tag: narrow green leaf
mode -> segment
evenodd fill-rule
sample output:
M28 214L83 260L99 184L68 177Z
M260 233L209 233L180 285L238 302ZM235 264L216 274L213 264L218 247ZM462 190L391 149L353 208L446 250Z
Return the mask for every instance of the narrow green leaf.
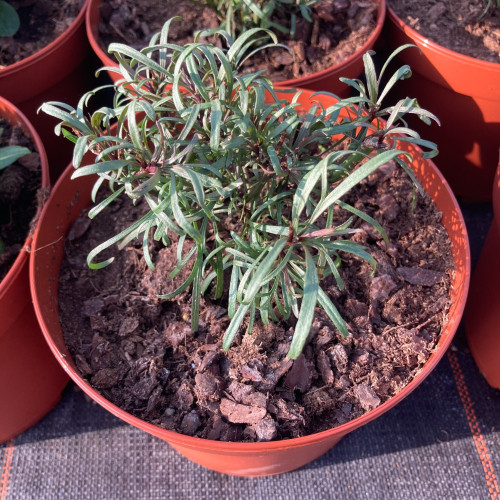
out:
M203 257L200 251L199 253L198 251L196 259L191 272L183 284L178 287L177 289L170 293L162 295L158 295L158 298L167 300L175 297L186 290L193 281L198 275L198 271L201 266Z
M184 215L181 208L180 208L175 179L173 172L170 172L171 178L171 205L174 217L176 221L180 228L188 234L194 240L200 244L203 238L199 231L191 224L187 220Z
M297 234L301 215L303 210L305 207L316 184L325 171L328 163L328 156L319 162L312 170L305 175L298 185L293 198L292 207L292 223Z
M243 303L248 304L252 302L263 283L269 271L281 252L287 244L287 238L281 238L276 241L267 255L262 261L252 276L252 280L245 292Z
M144 54L126 45L117 43L111 43L108 48L108 53L118 55L116 56L122 55L126 56L143 64L144 66L161 74L169 75L165 68L163 68L160 64L156 63Z
M114 171L124 167L132 164L132 160L112 160L108 161L105 161L98 163L79 167L72 175L72 179L88 175L103 173Z
M85 135L92 135L92 130L84 122L79 120L74 116L68 112L61 110L58 106L62 106L62 103L54 102L48 102L43 104L40 109L47 114L54 117L60 119L63 123L66 123L74 129L80 131Z
M239 329L244 318L250 307L250 305L241 304L236 311L227 329L223 339L223 349L227 351L230 347Z
M28 148L15 145L10 146L0 147L0 170L1 170L10 165L22 157L32 152Z
M347 326L337 309L326 293L320 288L318 295L318 302L324 310L334 325L339 331L343 337L347 337L348 333Z
M211 102L211 117L210 140L210 146L212 150L216 151L219 149L221 128L222 120L222 109L220 99L216 99Z
M118 190L114 192L109 196L97 205L92 208L88 213L88 218L93 219L97 215L105 208L111 204L114 200L122 194L126 187L122 186Z
M364 67L365 71L366 83L367 81L368 94L371 100L374 104L377 100L378 94L378 85L376 72L372 57L370 56L375 53L372 51L367 51L363 56Z
M408 156L408 154L403 151L397 150L388 150L390 151L385 151L372 158L362 165L337 186L326 198L320 200L309 221L311 224L321 216L328 208L345 194L348 192L362 180L372 173L378 168L400 155L404 155Z
M235 314L236 310L236 305L237 301L236 298L239 280L239 275L240 271L238 266L236 265L234 259L233 262L230 281L228 297L228 314L229 318L233 318Z
M80 167L82 159L88 148L88 139L85 135L78 138L78 139L75 145L73 153L73 159L72 161L75 168Z
M371 225L383 238L387 246L389 245L389 241L388 236L384 228L380 224L379 222L364 212L359 210L352 206L342 201L338 200L337 204L341 207L352 213Z
M291 359L296 359L302 351L310 331L313 319L319 291L319 282L315 262L308 249L304 247L306 266L303 289L303 296L300 308L299 315L292 341L288 352L287 357Z

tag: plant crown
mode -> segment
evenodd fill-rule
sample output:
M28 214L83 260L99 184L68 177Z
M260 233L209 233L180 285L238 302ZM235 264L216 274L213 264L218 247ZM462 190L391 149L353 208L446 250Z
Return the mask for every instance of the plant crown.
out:
M356 217L367 221L388 240L383 228L373 218L342 201L342 196L382 165L394 159L416 182L410 167L411 155L397 149L396 140L413 142L426 149L425 157L437 155L436 145L423 139L406 125L404 115L416 115L428 122L436 117L419 107L415 99L407 98L385 108L381 103L396 81L411 75L409 66L401 66L382 89L380 82L389 62L404 46L394 51L377 76L370 52L364 55L366 81L342 79L360 94L325 108L321 103L321 94L315 94L309 109L301 110L297 100L301 92L277 90L261 73L241 74L237 70L264 32L255 28L233 41L225 31L218 32L228 41L228 49L197 42L181 47L168 42L169 21L141 52L121 44L111 44L109 50L119 60L119 68L106 68L120 73L124 79L114 85L114 104L87 115L86 104L98 89L83 95L76 109L62 103L45 103L40 109L62 121L55 128L75 143L73 159L75 177L98 174L92 196L107 182L112 194L92 208L88 216L94 217L123 192L134 200L143 198L151 210L131 226L89 252L88 265L97 270L113 260L94 261L104 249L118 243L121 248L134 237L142 238L145 261L154 269L148 248L151 236L169 246L172 233L178 235L177 264L172 277L185 267L190 275L180 287L162 298L169 299L192 287L191 325L194 332L198 329L200 298L207 293L220 300L224 292L224 275L228 277L227 309L231 320L222 345L228 349L247 315L249 332L257 316L265 324L294 315L298 318L288 357L295 359L304 348L316 306L322 307L338 330L345 336L348 330L336 307L321 286L321 279L332 274L341 290L344 285L338 269L345 251L368 261L375 271L375 261L363 246L342 238L356 231L351 225ZM334 207L339 206L353 214L349 220L335 225Z

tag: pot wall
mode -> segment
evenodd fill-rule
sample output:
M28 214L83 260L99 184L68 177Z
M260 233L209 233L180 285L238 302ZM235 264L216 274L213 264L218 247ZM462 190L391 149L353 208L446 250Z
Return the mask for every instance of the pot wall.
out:
M398 55L403 62L410 65L413 72L412 78L399 83L396 97L415 96L423 108L427 109L437 115L441 122L441 127L433 127L432 140L438 144L440 153L435 161L456 194L468 201L491 201L491 189L498 159L498 149L500 145L500 64L478 60L447 49L425 38L402 21L391 8L388 8L387 20L384 32L384 40L391 51L401 45L409 43L415 44L419 49L407 49ZM410 124L420 132L429 134L427 126L416 121Z
M437 364L450 344L460 321L468 288L470 269L470 259L467 235L463 218L455 198L446 182L433 163L422 158L418 149L411 145L403 146L415 155L414 169L425 190L433 199L443 213L443 222L452 240L456 271L452 285L452 305L449 315L449 323L445 326L437 348L416 378L397 395L363 416L341 426L319 433L295 439L265 443L228 443L187 436L165 430L136 418L109 402L99 394L79 375L74 362L64 343L58 312L57 295L59 269L62 261L64 236L80 213L90 202L90 190L96 178L81 177L69 181L74 168L70 165L55 187L49 201L45 206L35 237L35 250L31 255L30 272L32 277L31 286L37 315L46 339L55 355L68 374L90 397L119 418L167 442L190 460L211 469L228 474L244 476L260 476L283 473L298 468L324 453L348 433L386 412L413 391L429 374ZM304 91L299 101L305 107L309 107L312 92Z
M45 415L57 402L68 378L53 357L45 342L36 318L30 296L28 265L28 249L31 245L31 236L28 236L10 271L0 283L0 400L2 404L0 414L0 444L30 427ZM31 124L12 104L0 97L0 115L13 124L19 126L32 137L40 155L42 167L42 187L48 189L49 185L47 158L41 141Z
M489 384L500 390L500 252L500 162L493 186L493 200L494 218L480 256L471 284L471 291L467 305L465 320L467 339L471 352L477 365Z
M345 84L339 81L339 77L356 78L363 72L363 62L362 57L365 52L373 48L382 31L386 15L386 0L373 0L378 4L377 21L375 28L365 44L355 53L336 65L313 74L299 78L275 82L275 85L291 88L295 87L318 91L329 91L341 97L348 97L351 89ZM104 66L118 67L116 62L110 58L107 52L101 49L99 42L98 27L100 20L99 6L102 0L91 0L86 16L86 28L89 41L94 51ZM121 78L118 73L109 72L110 79L116 82Z

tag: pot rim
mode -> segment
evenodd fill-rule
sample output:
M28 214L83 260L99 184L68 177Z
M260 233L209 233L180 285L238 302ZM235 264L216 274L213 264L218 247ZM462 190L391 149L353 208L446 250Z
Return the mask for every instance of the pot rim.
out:
M482 60L469 56L460 53L447 48L427 38L412 28L403 20L399 17L389 4L387 7L387 15L400 30L413 39L414 39L424 47L437 53L442 56L450 59L456 63L470 65L484 71L500 72L500 63Z
M397 404L408 395L431 373L443 356L452 341L465 307L471 272L471 260L469 242L465 222L457 201L449 185L433 161L426 159L434 176L439 180L439 185L448 196L453 205L458 219L455 223L459 227L464 248L464 279L460 302L452 305L454 314L447 321L454 324L448 333L441 336L434 351L415 378L393 397L363 415L343 424L324 431L296 438L264 442L225 442L190 436L164 429L134 416L112 403L90 386L80 375L68 360L68 354L59 350L47 326L38 301L38 291L34 283L36 278L35 265L35 251L30 258L30 283L34 306L44 336L52 351L64 369L78 386L96 402L122 420L134 426L166 441L173 446L178 446L209 451L224 451L231 453L260 452L301 447L334 438L339 438L375 419ZM53 193L60 191L74 170L71 163L54 186ZM301 90L303 94L310 97L318 92L302 89L295 90ZM37 226L34 238L34 246L36 250L39 231ZM49 207L47 202L39 221L43 221L45 214ZM420 150L414 145L410 145L415 149Z
M42 141L37 131L28 119L20 109L8 100L0 96L0 115L12 124L21 127L25 133L30 136L40 156L41 172L41 188L50 188L49 169L47 155ZM0 282L0 301L7 292L9 288L17 277L28 257L28 249L30 248L34 233L30 231L25 240L22 248L6 275ZM41 215L42 207L39 205L35 217L35 221ZM17 117L17 122L13 122Z
M38 64L52 54L58 47L67 42L78 29L82 22L91 0L85 0L78 14L67 29L51 42L50 43L33 54L2 69L0 69L0 78L8 76L23 68L34 64Z
M284 87L299 87L307 85L327 77L334 73L342 71L354 63L360 53L364 53L372 47L382 31L385 20L387 7L386 0L369 0L378 3L376 26L373 31L363 45L352 54L340 62L334 65L317 72L299 78L277 81L273 84ZM97 26L100 19L99 10L99 5L102 0L89 0L89 6L87 10L85 19L87 36L93 49L103 63L107 66L117 67L116 63L109 57L108 53L101 48L99 44L99 39Z

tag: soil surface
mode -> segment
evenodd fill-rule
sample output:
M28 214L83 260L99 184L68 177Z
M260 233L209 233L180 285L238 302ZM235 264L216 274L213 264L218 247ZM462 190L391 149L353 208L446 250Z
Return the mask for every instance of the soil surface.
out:
M0 281L6 275L17 256L30 230L30 224L36 213L37 207L37 193L41 184L41 168L40 157L30 137L25 134L20 127L12 127L10 123L0 117L0 147L14 145L24 146L33 152L19 159L11 165L0 171Z
M494 8L495 0L491 1L491 6L484 16L482 15L488 2L484 0L421 0L417 2L413 0L389 0L388 4L404 22L424 36L444 47L468 56L492 62L500 63L500 7Z
M166 429L204 438L229 441L263 441L296 437L328 429L360 416L395 395L415 377L435 348L450 303L449 294L450 278L454 272L448 235L440 222L441 216L427 196L418 196L415 210L411 211L412 183L394 164L388 164L371 176L345 200L379 219L391 237L388 249L378 234L360 220L357 225L360 231L351 237L366 245L378 263L376 274L371 277L371 267L365 262L345 253L341 271L346 287L341 293L331 278L323 280L322 285L348 323L349 337L343 339L322 311L317 309L310 336L302 355L295 362L286 358L294 328L294 321L265 326L257 321L251 335L243 335L245 324L229 352L221 350L222 337L229 322L224 301L211 301L209 292L202 301L199 333L190 333L190 292L170 301L159 301L156 296L173 290L184 281L185 276L168 277L176 263L176 245L154 249L155 272L148 269L142 255L141 245L130 246L116 254L116 261L105 269L93 271L87 267L86 256L91 249L138 218L141 214L129 211L129 200L118 200L91 223L85 213L77 219L67 237L64 262L60 274L59 304L65 340L82 376L106 398L133 415Z
M285 35L277 32L279 42L287 45L295 55L282 48L267 49L253 56L245 68L250 71L266 70L266 76L276 81L301 77L325 69L338 63L357 51L366 41L376 26L377 4L371 1L351 0L323 0L314 7L312 13L312 23L305 20L298 21L294 40ZM193 32L206 28L212 28L218 25L217 15L208 8L195 5L188 0L158 2L154 0L144 0L139 3L132 0L103 0L100 7L101 19L99 26L99 34L102 48L106 51L110 42L125 43L139 49L147 45L152 35L160 30L165 20L177 15L183 18L183 22L172 23L169 33L169 40L180 45L193 41ZM275 13L272 20L289 29L291 16L285 11Z
M31 0L9 0L10 5L15 8L20 18L21 26L17 33L12 37L0 37L0 69L23 59L42 49L54 40L68 28L81 10L85 0L45 0L41 1Z

